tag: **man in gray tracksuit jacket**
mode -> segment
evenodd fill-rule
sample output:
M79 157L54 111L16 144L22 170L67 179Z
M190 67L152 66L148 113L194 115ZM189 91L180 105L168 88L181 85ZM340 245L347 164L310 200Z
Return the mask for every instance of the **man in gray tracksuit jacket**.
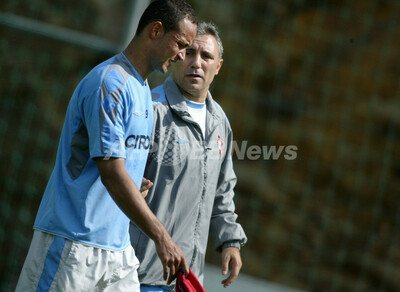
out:
M205 127L202 132L201 126L192 117L189 110L193 103L186 99L171 74L163 84L152 91L154 106L154 123L152 144L144 176L154 183L146 198L151 209L170 233L173 239L182 250L191 269L201 282L203 281L204 260L210 227L216 250L221 252L227 248L238 254L232 257L228 252L225 266L232 265L231 261L240 261L240 265L233 278L223 285L227 286L233 281L239 272L241 264L239 248L248 240L241 226L236 221L235 206L233 201L236 178L233 169L231 153L232 149L232 131L224 111L213 99L207 87L205 102ZM163 278L163 269L157 255L154 243L132 223L130 229L131 241L140 261L139 278L141 285L156 286L170 291L174 286L166 287ZM190 57L196 53L196 39L199 35L200 24L198 28L198 34L193 43L192 54L188 49L185 63L190 61ZM198 69L193 69L196 74L207 74ZM208 30L205 37L208 42L210 36ZM217 42L215 35L210 38Z

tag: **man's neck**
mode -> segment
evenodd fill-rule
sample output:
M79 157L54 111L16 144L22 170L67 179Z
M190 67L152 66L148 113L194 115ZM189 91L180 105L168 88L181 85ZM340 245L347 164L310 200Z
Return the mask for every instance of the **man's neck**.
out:
M141 42L134 38L128 46L124 51L124 54L135 69L140 75L143 79L144 80L146 80L151 71L148 65L146 50L141 49Z
M194 96L189 94L185 92L182 92L183 96L189 100L193 102L200 103L205 103L207 96L207 91L206 93L199 96Z

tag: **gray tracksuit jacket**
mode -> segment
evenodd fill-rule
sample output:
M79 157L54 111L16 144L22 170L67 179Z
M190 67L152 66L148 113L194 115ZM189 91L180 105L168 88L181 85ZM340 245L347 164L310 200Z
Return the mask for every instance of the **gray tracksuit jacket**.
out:
M233 169L231 154L232 148L232 130L222 108L214 101L209 92L206 101L206 131L204 139L199 125L193 120L188 112L185 100L171 76L163 84L152 91L154 106L154 123L152 144L145 172L144 177L151 180L154 184L146 198L149 206L170 233L173 239L183 251L190 268L203 283L204 261L210 227L215 248L219 251L228 246L240 247L246 243L247 239L242 227L236 221L235 207L233 201L236 178ZM142 285L159 286L170 289L174 286L165 287L161 262L157 256L154 243L133 224L131 224L130 231L132 245L140 262L139 279Z

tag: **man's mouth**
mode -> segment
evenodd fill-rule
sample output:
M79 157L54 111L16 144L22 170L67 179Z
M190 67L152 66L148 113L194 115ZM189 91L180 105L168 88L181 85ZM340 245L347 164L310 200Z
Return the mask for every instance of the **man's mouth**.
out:
M203 77L199 74L193 73L191 73L186 75L189 77L192 78L201 78Z

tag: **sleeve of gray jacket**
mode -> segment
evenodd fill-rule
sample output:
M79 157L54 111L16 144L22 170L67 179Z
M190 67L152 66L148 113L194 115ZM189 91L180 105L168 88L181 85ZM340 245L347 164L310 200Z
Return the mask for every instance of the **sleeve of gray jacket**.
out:
M237 180L233 169L232 156L232 145L233 141L232 132L229 126L227 124L227 151L222 164L219 176L216 194L211 219L211 232L216 250L220 252L224 247L231 246L241 247L247 242L247 238L242 227L236 220L238 216L235 212L235 205L233 200L234 194L234 187Z

